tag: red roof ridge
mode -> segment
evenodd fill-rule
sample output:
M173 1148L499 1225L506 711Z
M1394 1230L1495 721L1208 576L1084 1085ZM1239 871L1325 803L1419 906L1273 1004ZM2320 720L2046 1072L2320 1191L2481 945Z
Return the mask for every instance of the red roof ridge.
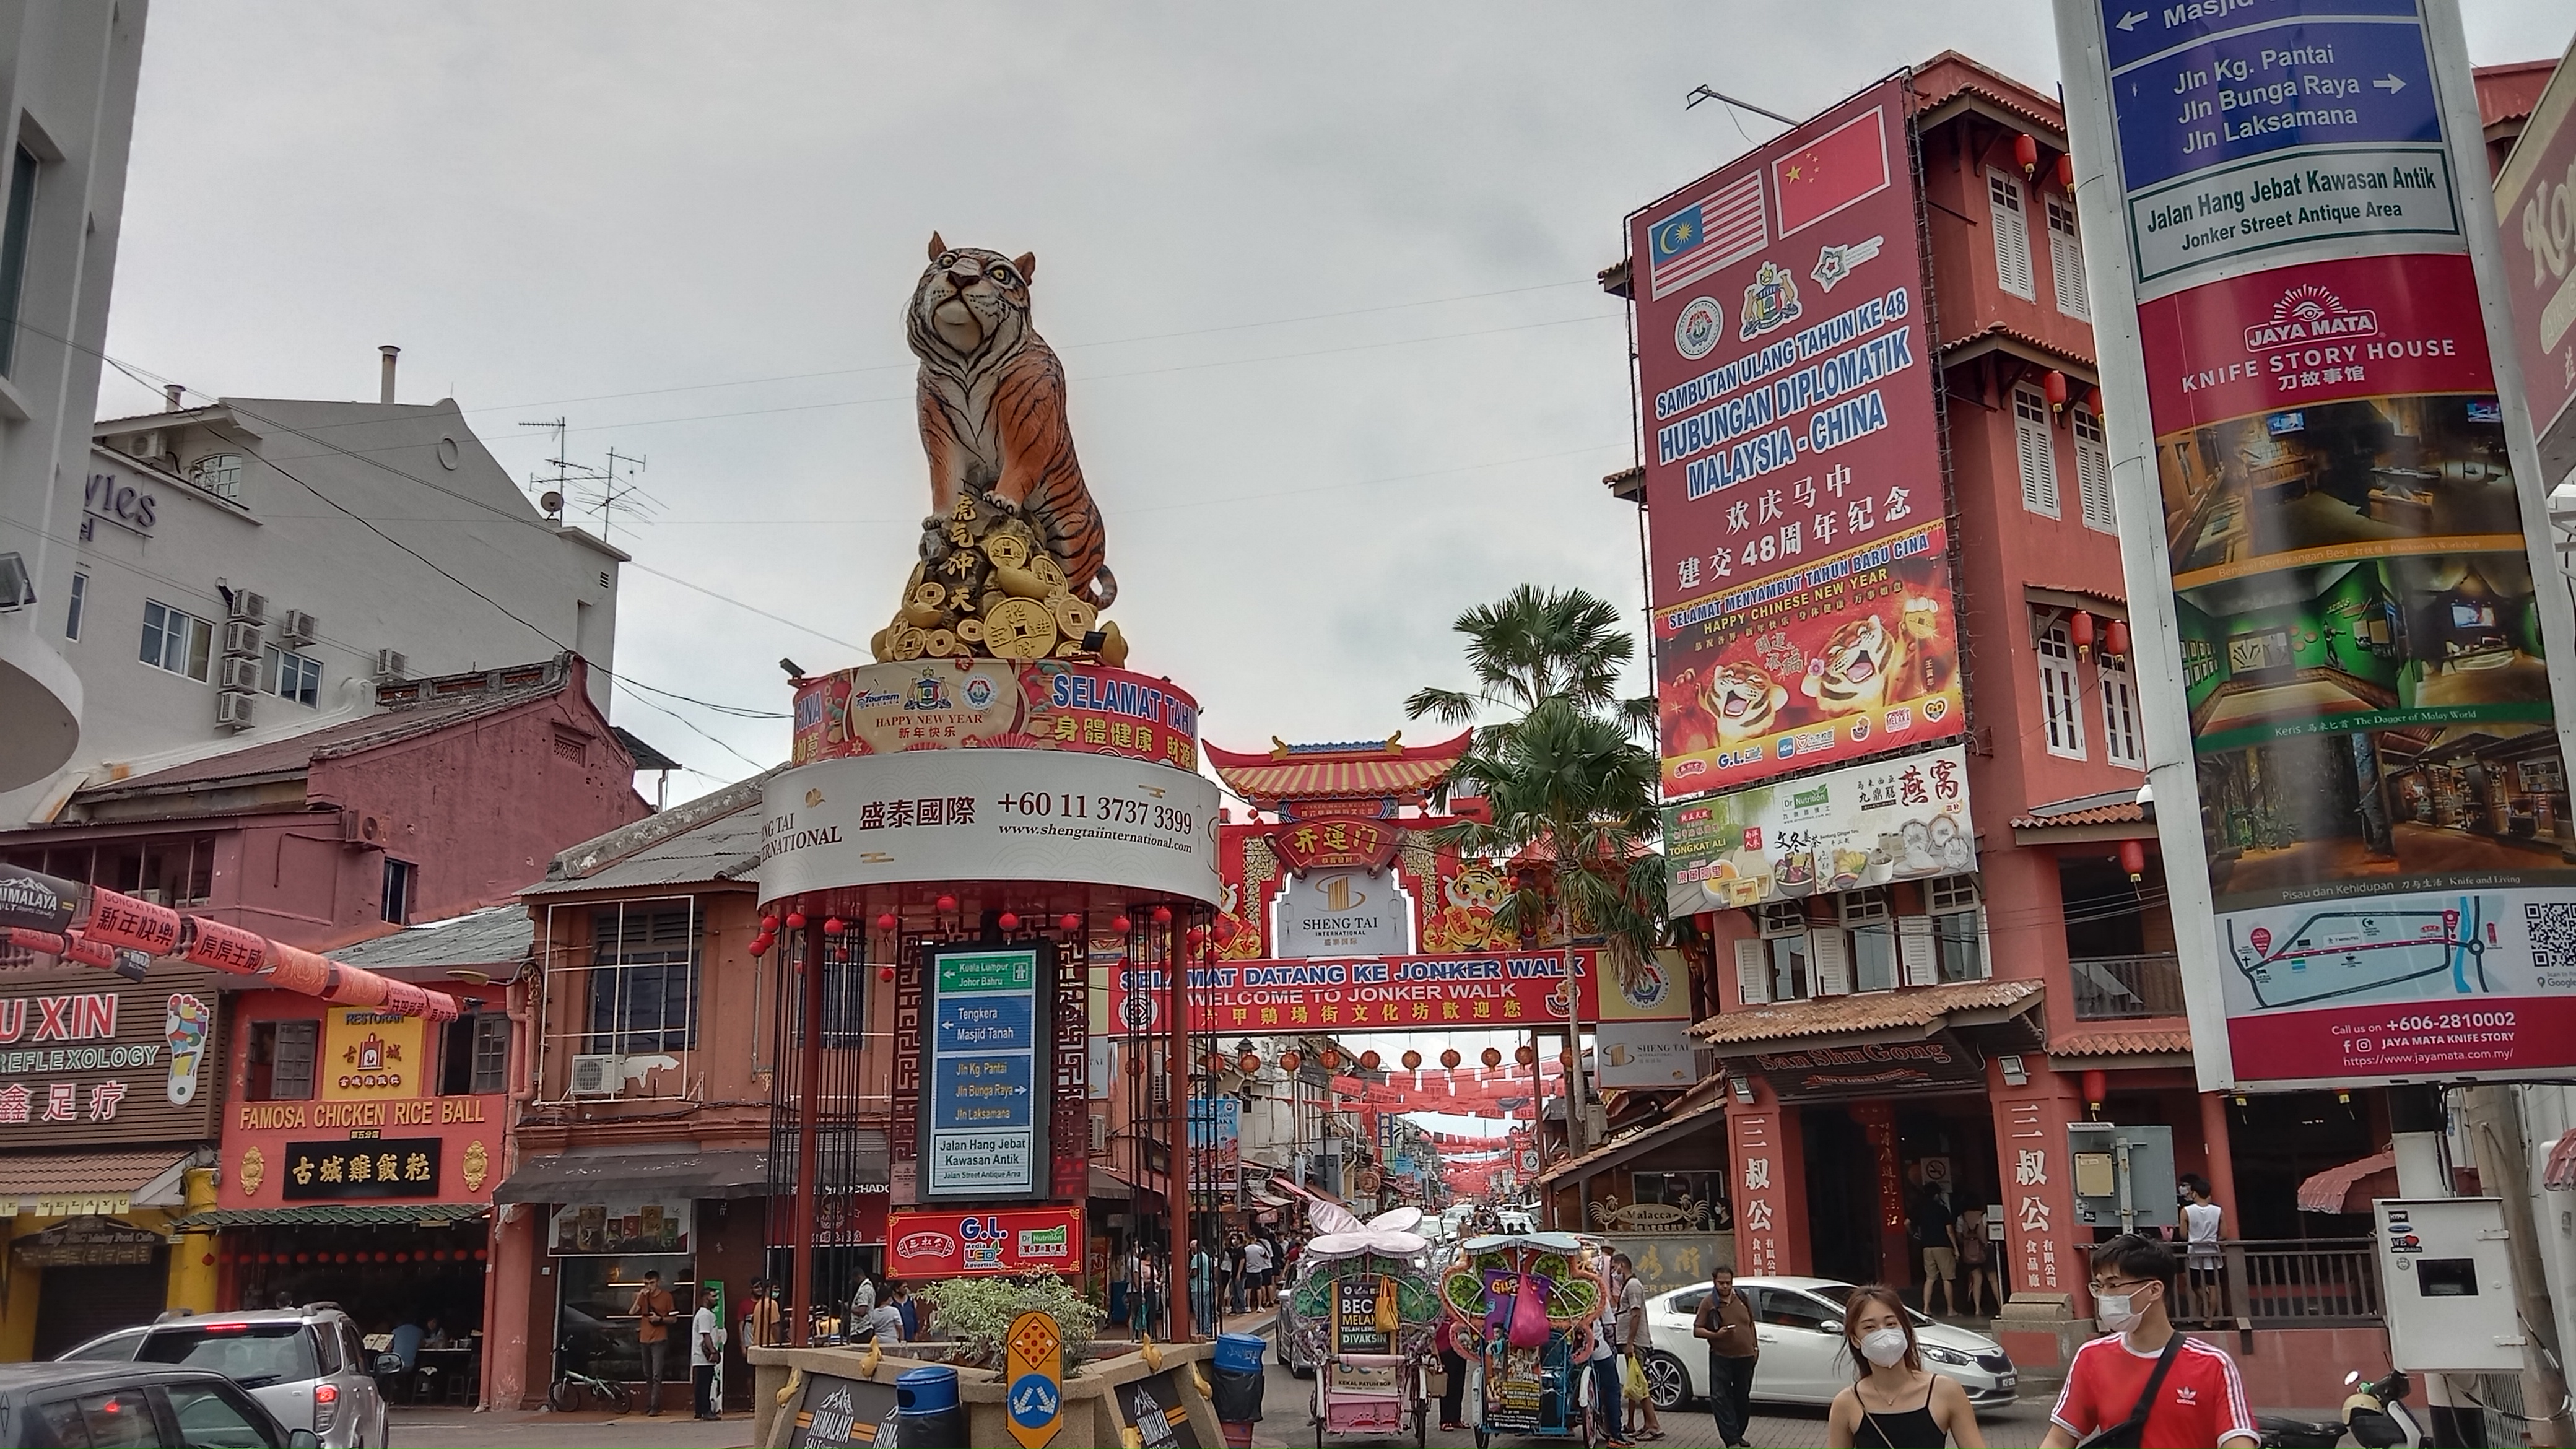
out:
M1202 754L1221 771L1226 767L1247 768L1257 766L1332 761L1373 760L1451 761L1461 757L1472 742L1474 731L1470 728L1447 740L1428 745L1403 745L1400 731L1383 740L1312 745L1292 745L1274 736L1270 750L1254 753L1232 752L1202 739Z

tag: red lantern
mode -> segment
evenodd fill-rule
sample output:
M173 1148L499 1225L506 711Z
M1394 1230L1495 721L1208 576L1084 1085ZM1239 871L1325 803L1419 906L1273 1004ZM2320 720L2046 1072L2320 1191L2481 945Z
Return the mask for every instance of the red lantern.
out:
M895 969L890 964L879 967L878 975L881 982L892 982L895 978Z
M1245 1076L1250 1076L1258 1072L1261 1064L1260 1059L1256 1053L1248 1051L1241 1054L1237 1061L1238 1070Z
M957 900L953 895L943 894L937 898L934 904L936 911L942 914L953 914L957 909Z
M1074 912L1067 912L1059 917L1058 923L1061 930L1070 933L1078 931L1081 926L1081 916Z
M1205 942L1209 936L1209 929L1204 925L1194 925L1187 933L1187 939L1194 945Z
M1374 1071L1379 1069L1382 1061L1380 1054L1374 1050L1369 1050L1362 1053L1360 1064L1364 1070Z
M211 1266L215 1265L217 1261L216 1256L210 1252L202 1255L201 1262L203 1266Z
M998 915L996 923L1000 929L1006 932L1018 930L1020 924L1020 918L1015 912L1003 911Z
M807 918L801 911L792 911L785 917L785 924L788 929L795 930L804 929L808 923Z
M1483 1052L1481 1058L1483 1064L1486 1068L1491 1069L1499 1066L1503 1059L1501 1051L1494 1047L1488 1047Z
M2089 1107L2098 1111L2107 1095L2107 1072L2099 1069L2086 1069L2081 1076L2082 1091Z
M762 932L773 934L779 929L781 922L778 916L774 913L762 915L759 924Z
M2144 842L2135 838L2120 841L2119 852L2119 863L2133 884L2141 881L2146 864Z
M876 924L879 931L889 933L895 932L899 926L899 918L892 912L881 913L877 919Z
M1402 1064L1408 1071L1419 1070L1423 1060L1421 1053L1417 1050L1407 1050L1402 1055L1401 1059Z
M1302 1054L1293 1048L1280 1054L1279 1063L1284 1072L1295 1073L1302 1064Z
M826 918L823 927L823 932L828 937L838 937L844 934L846 927L844 922L838 916Z
M1571 1073L1575 1067L1575 1054L1570 1048L1560 1052L1558 1059L1559 1064L1566 1072Z
M1147 1067L1143 1053L1130 1053L1127 1058L1126 1065L1127 1074L1133 1077L1141 1077Z
M1328 1046L1319 1053L1320 1064L1328 1071L1337 1069L1342 1061L1339 1051L1335 1048Z
M1453 1070L1458 1067L1462 1059L1460 1053L1455 1049L1446 1049L1441 1053L1440 1060L1443 1066Z
M1114 932L1121 935L1126 935L1132 932L1133 924L1128 916L1122 914L1115 917L1111 924Z
M1151 916L1152 921L1158 925L1170 923L1173 918L1173 913L1168 906L1159 905L1154 907Z
M2016 136L2013 149L2016 163L2025 171L2026 177L2034 173L2038 162L2038 146L2034 137L2027 133L2021 133Z
M1537 1050L1535 1046L1525 1043L1517 1048L1515 1054L1516 1061L1522 1065L1529 1065L1535 1062L1537 1058Z
M473 1257L475 1261L486 1261L489 1255L488 1250L479 1248L473 1251Z
M312 1256L310 1253L300 1252L295 1255L295 1262L300 1265L310 1263Z
M772 937L764 935L754 939L748 946L749 953L756 957L765 955L775 943Z
M2078 611L2071 615L2068 621L2069 638L2080 657L2087 657L2095 638L2094 618L2088 612Z
M408 1263L411 1259L410 1253L406 1252L396 1252L393 1260L397 1263Z
M2062 411L2069 400L2070 392L2068 379L2062 371L2052 369L2046 372L2042 379L2044 395L2053 412Z
M447 1260L449 1255L447 1250L442 1249L432 1251L430 1256L434 1261L443 1262Z
M2056 171L2060 186L2071 193L2075 189L2076 179L2075 167L2070 154L2060 154L2057 162Z

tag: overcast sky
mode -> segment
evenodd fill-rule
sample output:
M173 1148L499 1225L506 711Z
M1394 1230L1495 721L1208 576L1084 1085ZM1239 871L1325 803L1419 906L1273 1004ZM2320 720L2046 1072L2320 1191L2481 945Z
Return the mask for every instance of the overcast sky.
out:
M1520 582L1584 587L1638 610L1637 517L1597 481L1631 461L1622 312L1590 279L1620 254L1623 214L1769 135L1768 123L1682 102L1701 83L1799 115L1951 46L2048 91L2058 75L2047 6L2036 1L1688 5L1165 5L250 4L155 0L149 27L109 342L112 355L212 395L373 399L379 343L401 344L404 401L454 396L502 463L524 479L548 452L524 420L568 416L574 455L644 454L659 520L616 519L612 537L647 567L796 622L800 629L630 569L620 617L619 670L665 690L783 710L782 654L817 672L861 661L909 566L927 493L900 317L934 228L953 243L1037 254L1036 321L1071 371L1073 430L1106 521L1132 663L1196 692L1218 745L1384 736L1417 685L1466 682L1447 622ZM676 799L785 756L786 726L683 708L687 726L620 693L616 718L693 768ZM2574 23L2565 0L2464 0L2471 48L2480 64L2557 55ZM156 407L157 396L109 373L102 417Z

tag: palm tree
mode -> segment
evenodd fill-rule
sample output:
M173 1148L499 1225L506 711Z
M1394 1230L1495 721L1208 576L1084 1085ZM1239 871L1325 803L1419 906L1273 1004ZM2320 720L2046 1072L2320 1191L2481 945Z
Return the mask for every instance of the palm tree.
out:
M1468 609L1455 618L1453 630L1467 637L1465 656L1479 686L1472 692L1425 686L1406 702L1407 715L1455 725L1472 723L1490 708L1525 717L1546 700L1562 698L1586 714L1614 714L1630 725L1653 720L1653 701L1622 701L1617 694L1619 675L1635 654L1633 638L1620 627L1619 609L1581 589L1546 592L1524 583L1498 602ZM1513 720L1484 727L1488 731L1512 729Z

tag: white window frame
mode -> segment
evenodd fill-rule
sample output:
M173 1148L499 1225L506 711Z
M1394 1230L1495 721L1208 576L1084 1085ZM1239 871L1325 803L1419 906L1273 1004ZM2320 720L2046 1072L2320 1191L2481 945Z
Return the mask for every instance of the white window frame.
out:
M140 663L202 683L210 679L214 654L214 625L206 619L147 598L138 656Z
M1999 169L1988 170L1988 199L1999 287L2006 292L2027 300L2036 301L2026 201L2022 183Z
M74 641L81 639L90 575L84 570L75 570L70 583L66 617L66 639Z
M1884 885L1845 891L1836 898L1844 931L1849 989L1857 993L1893 989L1903 982L1904 973L1890 892ZM1871 934L1884 938L1888 978L1884 986L1864 983L1861 978L1862 954L1859 948L1862 935Z
M2126 660L2102 654L2096 656L2101 688L2106 762L2118 766L2143 771L2145 767L2140 718L2133 674Z
M1925 896L1934 928L1934 972L1937 979L1944 982L1988 979L1992 973L1992 961L1977 876L1962 875L1938 878L1926 883ZM1974 940L1977 959L1975 975L1953 975L1946 969L1941 957L1945 918L1971 917L1966 936Z
M318 659L270 644L266 649L267 690L278 697L310 707L318 707L322 666Z
M2083 707L2076 658L2066 622L2061 618L2042 630L2035 642L2041 695L2045 717L2045 743L2049 754L2080 760L2088 758L2083 728Z
M2070 425L2074 440L2082 522L2087 528L2116 534L2117 520L2112 490L2106 437L2098 416L2082 405L2070 409Z
M2053 424L2045 397L2035 386L2015 385L2011 397L2018 471L2025 510L2054 520L2062 517L2058 477L2054 465Z
M2044 195L2055 305L2063 315L2090 323L2090 310L2082 249L2073 196Z
M235 503L240 502L241 482L244 466L242 456L232 452L218 452L204 455L190 464L187 476L192 484L213 495Z

